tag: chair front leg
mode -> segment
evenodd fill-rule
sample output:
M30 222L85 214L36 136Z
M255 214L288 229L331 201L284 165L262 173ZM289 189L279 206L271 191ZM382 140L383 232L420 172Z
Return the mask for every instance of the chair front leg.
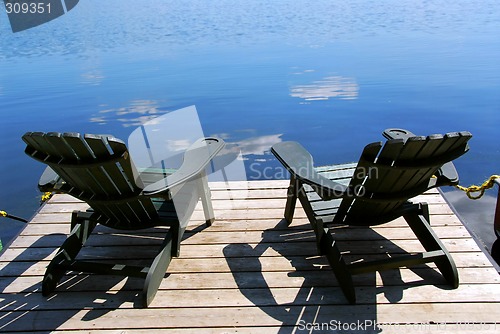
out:
M203 208L204 212L205 219L207 226L211 226L215 220L215 216L212 204L210 188L209 189L207 178L205 171L203 171L197 181L198 191L200 195Z
M349 265L345 261L338 247L336 242L327 227L323 231L320 243L321 253L326 256L344 294L350 304L356 304L356 295L352 275L349 269Z
M289 225L292 223L297 200L298 192L301 187L295 177L295 176L292 175L290 179L290 184L287 191L287 199L285 208L284 217L288 224Z
M171 237L171 256L175 257L179 257L180 255L180 248L183 235L186 229L185 224L186 226L187 222L177 222L179 223L175 223L170 227Z
M172 234L170 230L166 235L160 250L156 256L148 271L145 281L143 289L142 300L142 307L148 307L151 302L156 294L163 278L170 263L172 256L171 250L173 249L173 245Z
M46 270L42 284L42 294L46 296L52 293L70 265L75 259L81 249L87 240L97 223L95 221L88 219L91 217L91 213L75 211L72 215L71 227L73 227L70 234L58 251L56 255L49 264Z

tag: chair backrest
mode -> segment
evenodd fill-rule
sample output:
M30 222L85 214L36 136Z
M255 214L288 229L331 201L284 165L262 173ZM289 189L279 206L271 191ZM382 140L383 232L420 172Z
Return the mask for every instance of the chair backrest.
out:
M397 210L410 198L420 194L432 187L437 186L434 176L441 166L459 157L468 151L468 140L473 136L468 132L461 132L442 135L433 135L425 137L417 136L406 139L390 139L384 145L380 142L370 144L365 147L350 182L350 190L356 193L356 196L344 198L341 203L336 215L334 222L355 225L374 225L387 222L402 214Z
M54 133L28 132L22 138L27 145L25 153L33 158L50 166L65 181L60 190L88 203L95 211L103 216L100 222L108 226L121 229L136 229L150 227L152 222L158 215L151 199L140 195L143 186L135 182L135 168L124 142L111 136L103 135L81 135L77 133Z

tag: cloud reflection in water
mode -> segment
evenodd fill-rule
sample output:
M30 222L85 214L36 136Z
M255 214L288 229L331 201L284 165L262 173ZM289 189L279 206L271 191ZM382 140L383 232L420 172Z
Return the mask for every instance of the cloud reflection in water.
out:
M269 153L271 146L282 141L281 136L283 134L274 134L272 135L268 135L253 137L241 140L236 142L239 147L244 155L265 155Z
M169 112L160 107L157 101L151 100L134 100L126 107L104 109L90 119L90 121L104 125L113 122L119 121L126 127L136 127L147 124L150 127L163 119L157 116L165 115ZM282 141L281 134L274 134L250 137L239 140L232 140L231 134L227 133L212 134L213 136L224 139L226 142L231 143L240 150L243 155L253 155L262 156L269 155L270 146ZM190 145L189 141L180 140L178 138L175 140L168 140L169 151L178 151L186 148ZM106 108L105 104L99 107Z
M358 98L359 87L354 78L338 76L329 76L321 80L315 81L311 84L305 85L296 85L291 88L290 93L291 96L301 98L307 101L322 100L327 100L330 98L334 98L348 100Z
M96 86L100 85L104 78L104 76L101 71L97 69L93 69L81 74L82 83L87 84L94 86Z
M91 122L95 122L103 125L113 121L118 121L122 122L124 127L139 126L149 122L154 122L154 119L161 115L166 113L168 111L161 110L156 100L132 100L129 106L125 107L110 109L106 109L99 111L98 115L95 116L90 119Z

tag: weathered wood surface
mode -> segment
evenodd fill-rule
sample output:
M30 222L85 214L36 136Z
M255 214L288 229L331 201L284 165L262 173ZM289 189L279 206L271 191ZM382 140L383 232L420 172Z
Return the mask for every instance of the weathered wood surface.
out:
M99 331L106 333L170 331L184 333L270 333L333 332L341 328L342 332L385 333L411 331L438 333L498 332L500 317L500 276L437 191L430 191L416 199L430 203L431 224L458 264L461 286L451 291L433 265L355 276L358 305L348 305L325 259L317 255L313 235L303 211L299 207L293 225L287 229L282 218L288 181L251 181L253 182L211 183L213 202L217 220L211 227L204 227L202 207L197 208L183 239L180 257L173 260L149 309L139 309L142 279L69 273L52 297L46 298L41 295L41 281L46 266L67 234L72 210L86 209L86 205L67 195L55 195L41 210L0 258L0 332L32 332L63 331L69 333ZM352 261L359 255L387 256L384 252L420 251L420 246L403 219L370 229L361 228L335 229L341 248ZM158 229L145 230L135 234L98 227L80 256L94 260L117 257L128 263L139 263L154 254L162 239L162 231Z

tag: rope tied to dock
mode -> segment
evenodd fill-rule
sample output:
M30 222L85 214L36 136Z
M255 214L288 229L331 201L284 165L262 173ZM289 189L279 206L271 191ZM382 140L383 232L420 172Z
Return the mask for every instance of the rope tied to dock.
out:
M466 192L467 197L473 200L476 200L481 198L484 194L486 190L491 188L494 186L495 182L496 179L500 179L500 175L492 175L484 182L480 186L474 185L468 186L470 187L465 187L458 185L454 186L457 188L462 191ZM478 192L480 193L477 195L473 195L473 193L477 193Z
M3 217L12 219L26 223L29 221L26 219L9 214L6 211L0 210L0 217ZM47 201L48 200L52 197L52 192L46 192L42 195L41 200L42 203Z
M13 215L9 214L5 211L1 211L0 209L0 217L4 217L20 221L25 223L29 222L27 220Z

